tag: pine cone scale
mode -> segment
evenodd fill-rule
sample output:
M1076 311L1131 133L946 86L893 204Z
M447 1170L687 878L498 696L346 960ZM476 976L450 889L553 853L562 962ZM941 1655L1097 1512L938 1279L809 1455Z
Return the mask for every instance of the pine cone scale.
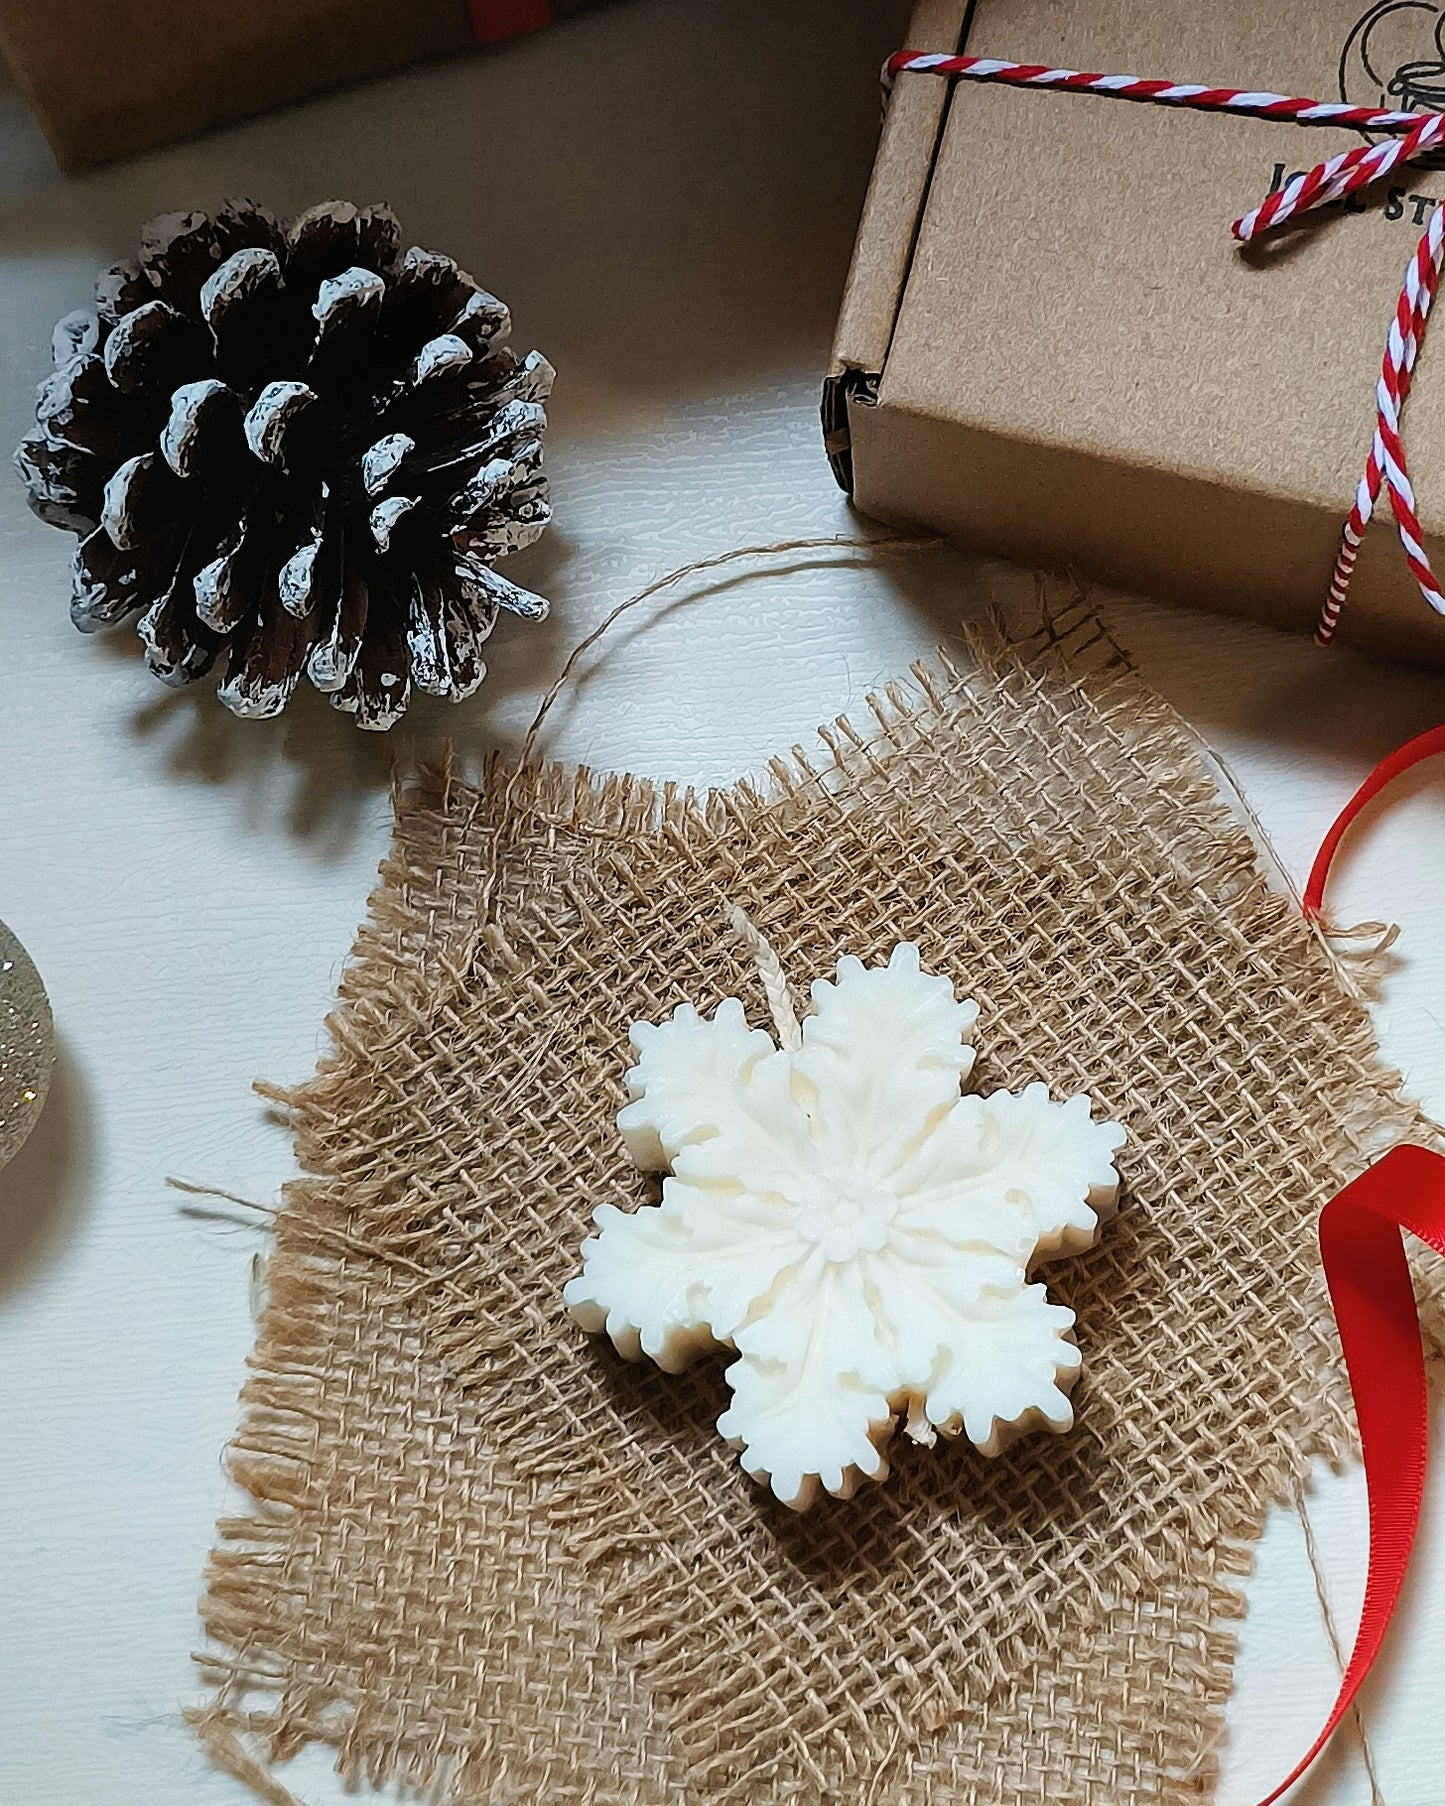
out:
M164 580L170 563L170 541L163 538L137 552L122 552L98 526L80 542L77 553L71 604L72 621L83 632L101 631L134 614Z
M205 373L210 359L210 348L204 327L158 299L124 316L106 338L102 356L105 373L112 387L122 394L151 395L173 392L180 384Z
M330 622L329 630L319 632L308 661L308 676L314 687L325 695L340 692L349 680L364 640L370 596L358 562L344 560L340 534L323 542L320 572L328 591L334 595L334 605L326 617Z
M98 324L112 326L124 315L153 297L155 292L137 261L113 264L96 279L95 290ZM55 360L58 367L61 362L60 350L55 347Z
M183 478L201 474L209 462L219 457L225 438L238 447L242 419L240 400L235 391L212 376L180 385L173 393L171 411L160 437L161 454L177 476Z
M199 621L223 640L243 624L249 609L255 604L269 549L266 533L252 530L256 517L266 521L276 506L267 475L251 464L233 491L219 490L212 493L206 514L196 522L193 544L197 564L191 583Z
M282 606L273 576L267 576L258 608L250 618L245 637L233 650L229 673L218 694L230 709L242 718L267 719L282 712L305 666L314 638L314 622L298 619Z
M385 435L363 453L361 462L362 484L368 496L378 496L400 468L407 455L416 449L415 441L403 433L393 432Z
M317 596L313 589L325 531L328 494L327 486L322 481L311 493L300 498L300 505L293 509L287 532L281 538L282 551L291 546L278 572L278 590L283 607L299 620L314 612Z
M104 486L103 468L97 460L62 441L51 438L39 428L23 439L15 454L15 466L27 488L35 512L48 523L83 536L98 526Z
M241 393L253 392L269 379L298 374L305 357L307 332L302 309L287 289L278 257L270 249L255 247L237 252L222 265L200 290L200 307L212 340L217 375Z
M215 661L222 641L198 621L191 584L195 572L187 569L184 559L174 570L168 587L144 610L136 629L145 649L147 665L155 676L168 687L179 687L205 674Z
M335 695L335 705L356 716L358 726L384 732L402 716L410 700L410 660L397 603L406 603L389 589L391 576L382 561L372 560L367 569L368 623L348 678Z
M95 351L100 340L100 323L95 313L81 308L63 316L54 329L52 336L52 362L57 367Z

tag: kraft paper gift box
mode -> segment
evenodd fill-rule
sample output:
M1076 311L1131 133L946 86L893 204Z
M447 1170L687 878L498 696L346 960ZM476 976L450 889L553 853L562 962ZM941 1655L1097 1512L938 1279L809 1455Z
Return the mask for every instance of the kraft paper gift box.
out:
M199 132L225 122L418 62L445 57L542 27L590 0L0 0L0 49L62 168L72 171Z
M1444 185L1438 171L1409 164L1371 188L1241 251L1229 225L1291 174L1364 140L1352 131L1128 103L1091 94L1023 90L900 74L886 118L824 394L824 430L834 469L867 515L930 526L993 553L1304 631L1315 625L1373 429L1375 381L1406 263ZM1445 4L1369 5L1360 0L1097 0L1068 8L1037 0L923 0L906 47L1420 110L1445 110ZM1383 496L1361 552L1339 636L1391 655L1445 664L1445 628L1411 579ZM1445 575L1445 320L1423 348L1403 424L1428 552Z

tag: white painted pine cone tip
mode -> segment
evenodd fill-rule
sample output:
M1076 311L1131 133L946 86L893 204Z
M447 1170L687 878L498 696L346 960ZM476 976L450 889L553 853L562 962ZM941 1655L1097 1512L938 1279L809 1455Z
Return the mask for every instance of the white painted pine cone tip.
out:
M619 1129L637 1166L664 1173L661 1204L629 1212L602 1203L563 1301L584 1330L608 1335L621 1354L676 1372L718 1346L738 1354L725 1373L733 1399L717 1425L749 1473L798 1511L824 1491L843 1498L889 1471L884 1451L901 1416L907 1436L923 1444L962 1434L990 1456L1025 1430L1071 1428L1070 1390L1082 1366L1071 1313L1027 1277L1034 1263L1089 1248L1116 1203L1119 1124L1094 1120L1087 1096L1053 1102L1043 1084L985 1095L967 1092L977 1005L956 999L949 979L923 971L917 946L903 942L880 967L844 956L833 980L815 980L799 1049L786 1052L729 997L706 1019L685 1002L663 1024L637 1024Z

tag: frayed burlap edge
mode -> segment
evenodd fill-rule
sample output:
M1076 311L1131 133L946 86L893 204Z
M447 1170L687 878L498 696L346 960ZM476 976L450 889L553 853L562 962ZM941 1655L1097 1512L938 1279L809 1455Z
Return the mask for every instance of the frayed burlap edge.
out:
M1144 762L1152 792L1215 846L1209 877L1227 911L1233 894L1261 907L1253 848L1215 794L1184 724L1133 673L1083 610L1001 647L975 641L967 672L947 660L877 702L867 734L835 723L817 767L800 751L773 765L767 794L745 784L709 797L552 766L513 771L494 761L475 791L442 771L424 779L400 807L396 840L329 1023L336 1049L310 1084L277 1096L294 1112L300 1160L315 1176L288 1187L232 1472L254 1501L249 1515L223 1524L208 1576L206 1669L217 1692L192 1718L214 1757L278 1806L287 1798L273 1768L308 1740L331 1742L349 1779L399 1783L453 1802L551 1797L641 1804L810 1799L866 1786L876 1801L1201 1800L1209 1790L1244 1578L1265 1510L1288 1501L1314 1457L1340 1463L1351 1447L1348 1414L1313 1282L1308 1309L1320 1324L1316 1373L1293 1376L1280 1392L1315 1389L1271 1444L1234 1533L1215 1535L1206 1582L1185 1596L1148 1577L1132 1634L1189 1653L1152 1702L1183 1725L1167 1753L1127 1748L1118 1731L1119 1682L1099 1691L1100 1632L1066 1640L1037 1592L1007 1635L956 1611L947 1638L962 1682L895 1649L885 1683L859 1688L874 1651L790 1738L775 1722L718 1730L736 1676L697 1674L677 1559L658 1559L646 1488L702 1472L709 1508L739 1509L735 1468L691 1434L717 1401L702 1382L658 1434L656 1397L592 1400L632 1430L602 1514L593 1482L549 1443L512 1454L531 1388L556 1382L547 1352L507 1370L517 1324L530 1307L540 1349L558 1346L556 1315L535 1300L491 1313L479 1299L516 1283L504 1260L479 1256L465 1215L421 1235L403 1174L379 1170L375 1133L350 1146L337 1101L426 1025L466 1019L500 987L549 1022L557 1004L539 981L561 940L609 935L598 898L656 900L765 820L784 842L816 832L840 798L865 797L868 829L887 816L901 761L927 762L941 733L999 731L990 698L1008 693L1014 722L1043 709L1065 743L1080 721L1110 725L1110 757ZM471 1428L500 1444L488 1498L526 1496L531 1543L517 1570L534 1576L538 1611L570 1610L575 1684L549 1706L538 1674L469 1736L454 1710L410 1715L394 1678L352 1663L345 1680L292 1649L308 1619L332 1609L313 1549L297 1563L305 1518L335 1474L319 1475L317 1410L334 1349L337 1279L362 1274L378 1314L395 1317L378 1370L432 1394L496 1395ZM1316 945L1312 964L1285 899L1266 922L1303 963L1355 1092L1332 1126L1342 1140L1316 1193L1389 1141L1431 1135L1377 1061L1357 977ZM780 1675L808 1659L833 1668L826 1589L785 1606L769 1632ZM801 936L784 897L756 895L745 860L723 860L766 932L796 953ZM904 1504L872 1522L901 1537L936 1476L916 1467L893 1484ZM1008 839L1038 840L1038 798L993 795ZM740 973L708 957L697 962L700 1004L720 973L747 996ZM408 1100L394 1096L381 1146L406 1147ZM568 1723L602 1701L606 1725L578 1743ZM709 1533L692 1525L688 1561L717 1558ZM806 1636L778 1655L779 1629L806 1621ZM1096 1616L1119 1608L1083 1585ZM1120 832L1169 835L1134 817ZM595 1372L595 1353L566 1357ZM1264 1208L1279 1189L1262 1177ZM608 1135L611 1101L596 1106Z

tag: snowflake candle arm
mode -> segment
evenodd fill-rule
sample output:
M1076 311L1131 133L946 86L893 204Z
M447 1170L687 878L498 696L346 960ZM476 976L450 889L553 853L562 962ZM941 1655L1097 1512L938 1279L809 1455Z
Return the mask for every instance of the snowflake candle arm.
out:
M685 1003L662 1025L637 1024L630 1035L637 1054L618 1126L633 1161L664 1173L662 1204L627 1213L604 1203L564 1302L585 1330L607 1333L622 1354L675 1372L718 1345L738 1352L726 1375L734 1398L718 1424L750 1473L799 1510L823 1488L841 1497L888 1472L883 1450L901 1413L913 1440L963 1434L989 1455L1026 1428L1067 1429L1073 1420L1068 1391L1081 1365L1071 1313L1026 1279L1032 1262L1089 1247L1116 1199L1113 1155L1125 1137L1116 1124L1093 1122L1087 1097L1053 1103L1042 1085L984 1096L961 1093L973 1063L974 1003L957 1001L948 980L922 971L916 946L903 943L881 968L845 956L834 981L816 980L798 1049L783 1052L730 997L707 1020Z

